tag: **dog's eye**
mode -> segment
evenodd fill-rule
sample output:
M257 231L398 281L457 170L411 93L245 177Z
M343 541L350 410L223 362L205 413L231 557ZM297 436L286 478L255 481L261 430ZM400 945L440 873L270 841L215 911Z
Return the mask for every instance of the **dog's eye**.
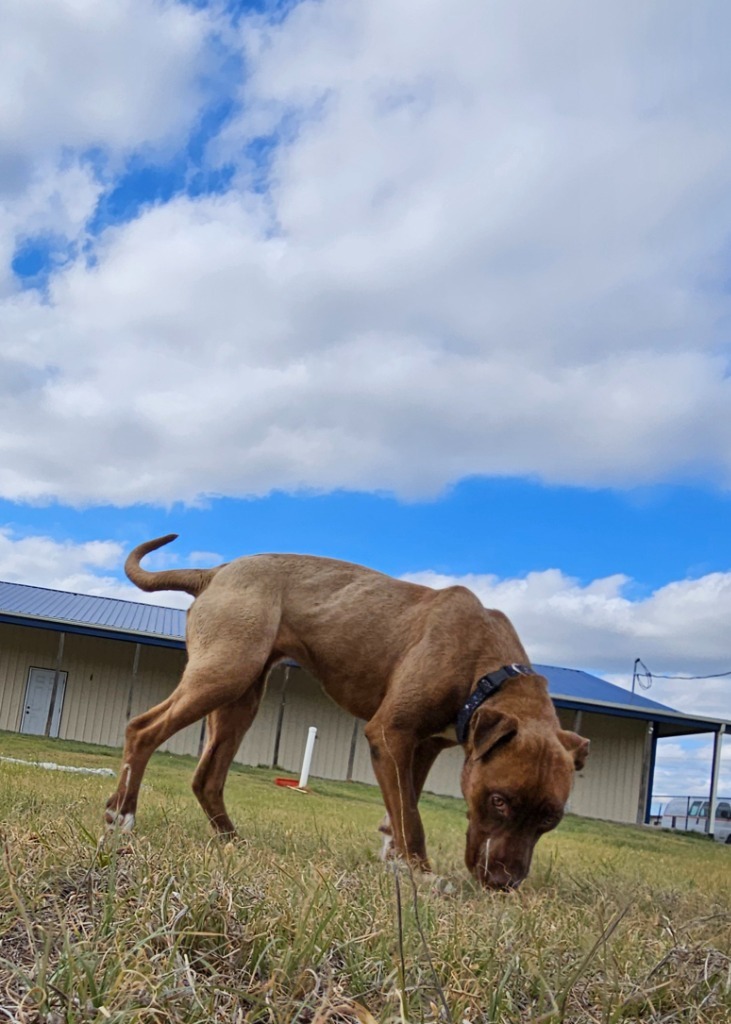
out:
M507 801L499 794L495 793L491 795L490 800L493 808L501 814L506 814L509 809Z

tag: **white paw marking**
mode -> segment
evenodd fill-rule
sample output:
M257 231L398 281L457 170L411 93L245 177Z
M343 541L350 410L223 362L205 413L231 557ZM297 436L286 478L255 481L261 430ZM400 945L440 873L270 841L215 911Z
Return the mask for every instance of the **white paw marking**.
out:
M135 815L132 813L121 814L116 811L108 811L106 816L107 828L112 829L118 828L121 831L129 832L133 830L135 822Z
M391 859L394 843L393 836L389 833L384 833L382 843L380 854L380 859L384 861Z

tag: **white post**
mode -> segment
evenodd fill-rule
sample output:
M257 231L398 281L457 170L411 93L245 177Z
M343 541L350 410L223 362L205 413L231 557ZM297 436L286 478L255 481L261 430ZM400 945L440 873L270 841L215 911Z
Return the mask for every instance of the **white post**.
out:
M316 727L310 727L309 729L298 788L302 789L306 788L309 776L310 767L312 758L317 731Z

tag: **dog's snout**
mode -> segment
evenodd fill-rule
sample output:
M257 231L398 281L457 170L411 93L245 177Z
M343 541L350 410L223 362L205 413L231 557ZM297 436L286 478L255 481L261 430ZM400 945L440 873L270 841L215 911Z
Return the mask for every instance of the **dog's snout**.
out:
M523 880L524 876L518 876L501 866L495 866L490 868L483 874L478 879L485 888L495 891L511 892L517 890Z
M475 878L485 888L494 891L516 891L529 873L531 859L530 854L514 856L493 840L489 839L480 846L479 855L467 865Z

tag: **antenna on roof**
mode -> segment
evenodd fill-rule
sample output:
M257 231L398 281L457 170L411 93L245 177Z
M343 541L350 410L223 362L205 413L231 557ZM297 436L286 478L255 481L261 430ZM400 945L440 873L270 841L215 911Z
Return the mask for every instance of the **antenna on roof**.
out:
M648 691L652 684L652 675L639 657L635 659L633 668L632 693L634 696L636 685L643 689Z
M731 670L727 671L703 675L681 675L652 673L640 659L636 658L634 664L632 691L634 691L636 681L643 689L649 689L654 679L679 680L704 680L731 677ZM637 668L640 666L642 671Z

